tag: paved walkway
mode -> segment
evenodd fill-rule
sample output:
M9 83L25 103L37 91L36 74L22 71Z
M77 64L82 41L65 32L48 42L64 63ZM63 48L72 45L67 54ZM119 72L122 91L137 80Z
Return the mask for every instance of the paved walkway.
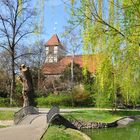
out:
M38 115L30 115L26 117L17 125L12 126L8 128L4 128L0 129L0 140L40 140L41 137L44 133L48 126L46 118L46 114L40 114Z
M70 109L67 108L65 109L60 109L60 113L63 113L67 112L65 113L70 112L84 110L111 110L113 109L105 108L68 108ZM21 108L0 108L0 111L17 111ZM45 113L49 111L51 109L47 108L39 108L39 112ZM127 110L132 111L140 111L140 109L127 109ZM126 111L126 110L122 109L118 109L116 110Z
M10 126L14 124L13 120L0 120L0 125L3 126Z

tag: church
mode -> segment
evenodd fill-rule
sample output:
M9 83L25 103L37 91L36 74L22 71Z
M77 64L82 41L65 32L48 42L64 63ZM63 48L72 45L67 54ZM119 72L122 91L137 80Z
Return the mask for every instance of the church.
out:
M45 63L43 67L43 73L45 76L46 77L58 77L62 75L64 70L65 70L66 66L70 64L73 60L73 62L80 65L80 67L84 68L85 67L89 72L94 73L96 72L96 67L98 59L97 58L95 55L74 55L74 57L71 55L67 55L66 50L66 49L61 42L56 34L55 34L45 43L46 57Z

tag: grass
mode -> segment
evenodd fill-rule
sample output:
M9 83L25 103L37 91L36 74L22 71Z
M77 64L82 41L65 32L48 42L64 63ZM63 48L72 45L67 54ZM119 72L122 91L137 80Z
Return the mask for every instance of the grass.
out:
M65 128L61 126L57 126L53 125L54 126L50 126L49 128L42 139L43 140L83 140L83 136L75 131L76 130L70 129L65 129Z
M12 120L13 118L14 112L12 111L0 111L0 120Z
M83 110L85 111L81 110L83 111L72 111L74 112L64 114L64 116L68 119L74 119L86 121L104 122L112 122L123 117L127 116L140 115L140 111L115 111L117 112L109 111L105 111L101 110L103 111L93 110Z
M6 126L0 125L0 128L5 128L9 126Z

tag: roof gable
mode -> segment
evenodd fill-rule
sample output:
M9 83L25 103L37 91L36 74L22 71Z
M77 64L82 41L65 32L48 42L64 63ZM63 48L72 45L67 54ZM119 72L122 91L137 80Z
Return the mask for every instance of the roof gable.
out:
M61 43L57 35L56 34L54 35L46 42L45 46L57 46L61 45Z
M54 46L58 46L62 49L65 50L65 48L61 43L57 35L58 34L54 34L46 43L45 46L47 47Z

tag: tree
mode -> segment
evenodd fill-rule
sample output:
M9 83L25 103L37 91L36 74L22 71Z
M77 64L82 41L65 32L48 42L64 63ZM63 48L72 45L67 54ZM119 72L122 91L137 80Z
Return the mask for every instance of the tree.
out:
M138 61L140 57L140 27L139 29L140 23L140 1L138 0L118 1L120 0L100 0L96 1L92 0L81 0L78 5L75 1L71 1L73 16L71 23L74 25L79 24L83 33L82 37L84 43L83 47L85 51L90 50L94 54L100 54L99 61L100 63L98 64L96 72L96 91L98 95L97 98L104 97L107 99L111 100L113 106L116 107L118 93L123 97L124 104L128 105L133 103L134 107L138 102L140 98L140 94L139 93L140 89L139 85L140 81L140 61Z
M30 0L1 0L0 3L1 7L0 12L0 36L1 38L0 43L0 47L4 49L9 53L9 57L11 64L11 78L12 80L10 98L10 102L12 105L13 96L15 89L16 84L15 79L16 74L15 72L16 64L16 60L22 56L28 54L21 54L23 53L19 51L21 47L25 45L25 37L34 32L32 20L34 16L35 15L33 10L29 4L30 4Z
M65 26L65 30L63 34L65 35L63 35L65 38L65 43L66 43L68 48L67 49L67 53L71 55L72 56L71 59L71 82L73 82L74 76L74 58L77 53L78 55L80 51L81 54L80 50L82 46L82 42L81 39L78 34L81 32L78 30L71 29L73 28L71 27Z
M79 64L73 63L73 75L74 75L72 83L73 81L75 85L76 84L83 84L81 83L85 84L89 84L93 82L93 78L91 73L88 71L87 72L86 78L84 74L83 76L83 70L80 66ZM59 78L63 81L71 81L71 65L70 63L69 65L67 65L64 71L62 76Z
M34 45L33 53L35 54L34 57L31 58L31 62L32 62L31 66L37 73L37 91L39 92L42 88L43 75L42 71L42 67L45 61L46 57L45 49L44 45L44 41L42 40L38 40Z

